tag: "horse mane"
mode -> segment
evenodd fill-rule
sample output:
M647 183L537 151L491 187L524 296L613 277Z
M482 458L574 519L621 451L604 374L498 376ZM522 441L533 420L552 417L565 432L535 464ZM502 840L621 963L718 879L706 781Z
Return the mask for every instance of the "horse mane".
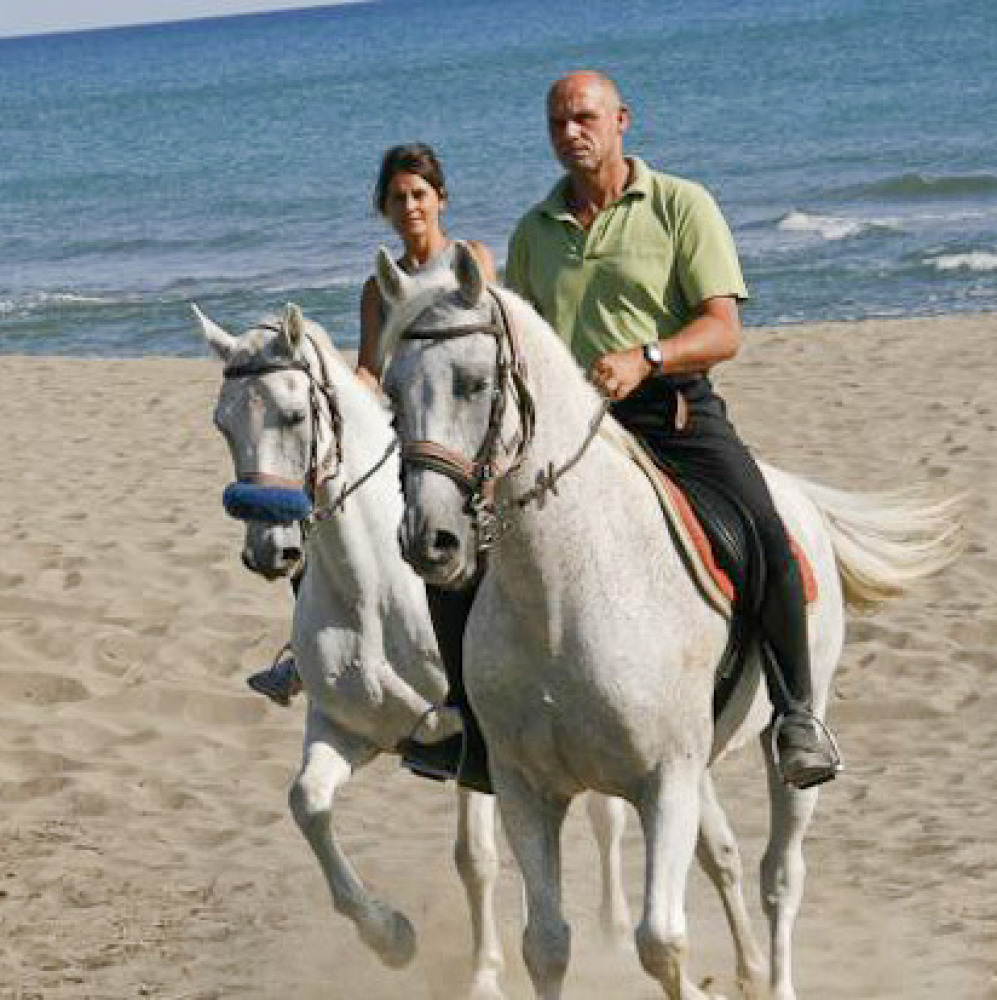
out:
M326 384L334 386L342 404L344 394L348 394L352 403L362 408L366 407L370 412L361 422L366 426L372 425L375 412L381 422L387 424L388 420L385 403L361 383L348 359L337 347L323 326L316 321L305 317L304 322L305 339L311 346L317 358L322 379Z
M565 342L529 302L510 289L492 285L492 291L500 298L508 313L510 321L517 329L518 339L526 361L530 391L539 399L555 394L559 400L564 400L566 391L572 393L582 405L587 419L598 410L604 399L588 378ZM542 420L544 411L556 412L559 420L564 416L563 408L547 403L538 409L538 421ZM611 414L606 413L603 419L604 424L616 424ZM620 434L628 435L621 425L617 425Z

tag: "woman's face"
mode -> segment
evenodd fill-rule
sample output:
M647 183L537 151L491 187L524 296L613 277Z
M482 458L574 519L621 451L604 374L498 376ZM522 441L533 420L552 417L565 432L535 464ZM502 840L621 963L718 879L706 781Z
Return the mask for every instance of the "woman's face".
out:
M442 202L435 188L418 174L399 172L394 175L389 183L385 205L385 213L393 229L406 242L426 236L439 231L439 218Z

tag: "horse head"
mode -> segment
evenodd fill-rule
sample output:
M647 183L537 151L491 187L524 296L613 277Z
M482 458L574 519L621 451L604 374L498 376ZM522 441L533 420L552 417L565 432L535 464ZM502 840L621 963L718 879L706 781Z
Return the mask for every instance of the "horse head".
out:
M242 558L247 568L269 579L289 575L301 561L303 550L302 521L310 515L315 486L334 473L339 451L338 408L327 379L320 344L327 338L317 325L305 320L297 306L288 305L282 317L266 319L239 336L232 336L194 306L194 312L204 338L224 365L224 376L214 412L214 421L230 449L236 480L226 488L223 501L229 514L247 523Z
M399 536L404 557L428 583L457 590L476 577L482 552L495 539L495 490L525 445L523 408L508 403L524 400L525 386L514 378L519 363L500 297L488 287L475 257L464 244L457 243L452 268L416 276L403 273L384 250L379 252L374 273L388 311L380 344L383 357L391 356L384 380L402 447L402 472L406 511Z

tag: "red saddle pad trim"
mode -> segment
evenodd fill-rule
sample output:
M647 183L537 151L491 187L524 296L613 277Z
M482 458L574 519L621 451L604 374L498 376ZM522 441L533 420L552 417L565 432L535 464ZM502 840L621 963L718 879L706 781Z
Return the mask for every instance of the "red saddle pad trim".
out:
M735 598L735 589L728 575L716 563L711 543L691 505L683 492L675 482L662 473L662 478L676 509L680 515L687 533L694 545L699 558L726 598L732 602ZM807 604L815 603L818 595L816 577L811 563L806 553L794 538L790 536L790 547L800 569Z

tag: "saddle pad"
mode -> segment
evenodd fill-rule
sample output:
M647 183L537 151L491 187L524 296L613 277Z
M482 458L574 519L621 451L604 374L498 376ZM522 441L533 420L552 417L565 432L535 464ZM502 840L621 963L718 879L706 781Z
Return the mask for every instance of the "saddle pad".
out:
M729 577L716 562L710 541L691 505L679 486L665 474L635 437L615 422L605 421L600 430L600 435L632 459L648 478L654 488L669 528L692 575L703 596L721 615L730 620L735 596L734 587ZM807 605L813 604L817 597L816 577L807 555L795 539L790 538L791 549L799 566L804 586Z

